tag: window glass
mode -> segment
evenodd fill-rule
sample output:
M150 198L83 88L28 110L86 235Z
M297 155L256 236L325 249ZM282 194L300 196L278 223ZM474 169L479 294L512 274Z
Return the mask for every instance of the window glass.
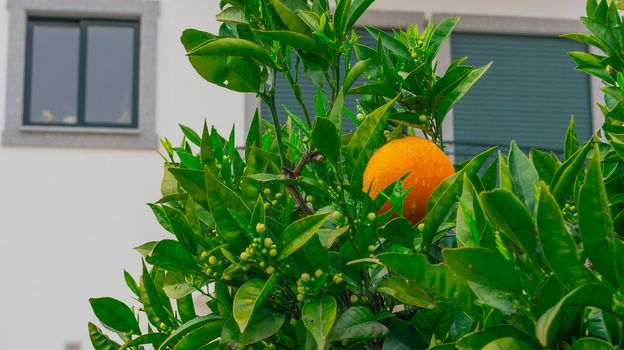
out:
M62 124L69 125L77 123L78 109L79 63L80 28L76 25L54 24L34 24L32 28L31 55L30 88L30 96L27 108L27 121L34 124Z
M134 64L134 45L135 31L134 27L121 26L89 25L87 31L86 79L85 98L85 120L87 124L132 124L133 118L135 69Z

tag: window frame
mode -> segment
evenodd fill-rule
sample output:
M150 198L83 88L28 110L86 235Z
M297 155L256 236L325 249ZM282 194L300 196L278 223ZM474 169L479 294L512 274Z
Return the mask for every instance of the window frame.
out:
M89 148L156 150L159 144L159 138L156 132L156 71L158 20L160 12L160 0L11 0L7 0L7 8L9 12L8 39L8 53L6 87L5 120L1 141L3 146L15 146ZM26 61L26 41L29 17L82 18L97 20L133 20L139 22L140 32L138 82L138 119L136 128L67 126L47 125L24 125L24 92Z
M138 103L140 87L139 75L140 49L140 23L136 20L122 19L84 18L30 16L28 19L26 39L26 62L24 78L24 101L22 126L53 126L67 128L107 128L136 129L139 125L139 112ZM36 122L31 121L30 114L32 83L32 75L34 27L41 24L52 26L79 28L79 60L77 108L77 122L73 124ZM134 29L133 42L133 77L132 96L133 100L131 121L129 124L101 123L86 122L86 97L88 32L89 26L97 26L99 25L109 27L125 27Z
M483 15L452 13L433 13L431 18L437 23L449 17L461 17L453 33L466 33L519 36L556 37L568 33L587 33L586 28L575 19L534 17L526 17L495 15ZM602 98L601 88L602 84L599 79L592 76L589 79L590 88L591 122L594 133L600 129L604 121L601 111L597 104ZM450 157L454 162L455 145L454 140L454 112L452 109L447 115L443 129L443 134ZM452 34L441 48L438 57L440 70L445 71L452 62Z

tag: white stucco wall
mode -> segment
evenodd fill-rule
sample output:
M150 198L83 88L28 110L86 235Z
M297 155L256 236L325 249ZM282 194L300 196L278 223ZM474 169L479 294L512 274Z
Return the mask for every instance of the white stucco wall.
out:
M84 349L91 349L86 330L87 321L94 319L87 301L88 297L113 296L129 302L131 295L123 283L123 269L127 269L136 276L140 266L139 256L131 248L146 241L164 236L145 203L158 200L162 161L157 153L148 151L0 147L0 318L0 349L23 350L62 350L66 341L80 341ZM204 119L226 133L233 123L237 124L238 141L243 139L243 96L210 85L195 74L183 54L178 39L183 28L192 27L215 32L219 26L212 19L218 8L217 0L162 0L161 14L159 26L157 96L157 130L159 135L179 141L178 122L199 129ZM378 0L374 8L383 9L443 12L565 18L575 18L583 14L585 0L471 0ZM0 129L4 124L4 115L8 18L5 0L0 0Z

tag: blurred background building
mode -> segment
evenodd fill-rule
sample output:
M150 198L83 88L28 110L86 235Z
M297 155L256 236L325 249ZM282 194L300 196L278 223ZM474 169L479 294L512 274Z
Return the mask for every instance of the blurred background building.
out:
M219 25L213 18L218 11L218 0L0 0L0 127L2 131L0 151L0 264L3 272L0 287L0 349L39 350L89 349L86 322L94 319L87 298L110 295L131 303L131 294L123 283L123 269L137 276L141 257L130 248L165 236L145 204L158 199L163 164L157 152L159 137L167 136L175 143L180 141L178 122L199 129L204 119L226 134L234 124L238 142L242 145L251 111L260 106L255 97L226 91L202 80L188 63L178 39L183 29L191 27L217 33ZM599 111L593 107L598 100L597 84L574 69L567 51L586 51L587 47L558 37L561 33L583 31L576 18L584 14L585 0L518 1L504 0L378 0L359 25L369 24L390 30L413 23L425 24L427 19L461 15L462 21L439 57L442 69L453 59L469 56L468 62L480 66L494 60L493 67L449 117L445 131L450 153L458 162L491 145L506 146L513 136L523 148L538 147L560 153L569 118L575 116L579 137L586 140L601 124ZM297 111L288 95L279 102ZM311 99L313 89L303 86ZM362 30L363 41L371 40Z

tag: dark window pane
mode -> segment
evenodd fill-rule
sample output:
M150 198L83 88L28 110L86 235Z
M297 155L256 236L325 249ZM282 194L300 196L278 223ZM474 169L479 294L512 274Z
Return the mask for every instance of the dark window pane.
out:
M76 26L47 24L34 24L32 34L31 68L30 75L30 97L28 109L27 121L31 123L64 124L76 124L78 112L78 90L80 29Z
M505 150L513 138L524 149L532 147L562 153L564 140L570 117L574 115L579 139L587 140L592 132L590 80L587 75L577 71L567 52L588 50L585 45L557 37L542 37L457 33L452 36L452 59L468 56L468 64L479 66L494 62L491 68L456 107L454 113L454 126L456 161L464 160L482 151L490 145L502 145Z
M90 124L112 124L127 125L132 124L134 100L134 42L135 31L134 27L90 25L87 30L87 51L86 74L85 107L85 123Z

